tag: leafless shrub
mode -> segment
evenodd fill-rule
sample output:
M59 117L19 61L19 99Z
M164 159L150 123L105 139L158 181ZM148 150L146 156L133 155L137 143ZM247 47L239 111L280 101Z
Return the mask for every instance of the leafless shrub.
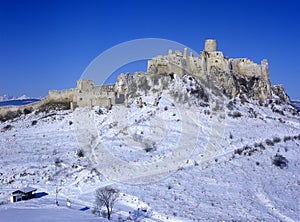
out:
M109 220L111 219L111 215L113 208L113 207L119 196L119 191L116 189L109 187L103 187L105 188L100 188L96 190L95 203L95 210L99 212L101 211L101 207L105 207L107 211L107 219Z

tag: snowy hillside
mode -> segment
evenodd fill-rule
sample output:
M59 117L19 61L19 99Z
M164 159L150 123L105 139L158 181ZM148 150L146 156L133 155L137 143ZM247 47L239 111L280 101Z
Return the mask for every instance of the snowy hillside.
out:
M111 110L96 106L91 110L79 108L73 112L66 110L37 111L0 124L0 158L1 162L0 177L0 220L18 221L24 215L34 215L32 221L99 221L99 216L93 214L95 189L109 185L120 190L121 194L112 214L113 221L272 221L300 221L300 160L300 116L290 105L270 100L263 102L246 102L239 99L228 100L226 97L216 98L208 91L209 101L201 101L191 94L186 94L188 102L184 103L177 100L171 88L180 93L182 89L193 88L195 84L192 79L188 82L175 76L174 85L160 94L157 107L153 103L158 94L148 93L143 96L142 108L137 102L137 97L130 98L130 107L121 106L113 106ZM38 188L40 198L16 203L8 203L10 191L28 185ZM55 206L55 195L57 187L60 206ZM67 197L72 201L72 208L65 207Z

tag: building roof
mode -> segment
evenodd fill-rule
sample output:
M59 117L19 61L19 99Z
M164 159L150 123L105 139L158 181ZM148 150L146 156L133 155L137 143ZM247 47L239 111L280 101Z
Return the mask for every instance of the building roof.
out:
M38 189L31 187L24 187L24 188L17 190L11 193L13 194L18 193L22 193L26 194L27 193L34 192Z

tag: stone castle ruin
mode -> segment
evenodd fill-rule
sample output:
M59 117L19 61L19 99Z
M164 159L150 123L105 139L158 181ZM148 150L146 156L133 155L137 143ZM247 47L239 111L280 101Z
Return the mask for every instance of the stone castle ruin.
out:
M65 90L50 90L47 97L35 104L25 106L25 108L35 109L42 105L50 103L67 103L72 110L78 107L82 107L105 106L109 108L114 105L123 104L128 105L128 94L132 90L136 80L143 77L148 76L158 79L164 76L176 74L180 76L190 75L200 80L202 84L210 89L216 88L220 92L230 98L232 98L244 95L254 100L264 100L270 98L275 95L284 101L288 103L290 102L282 86L271 86L267 60L262 60L259 65L246 58L232 58L224 57L223 53L217 49L217 41L210 39L205 41L204 50L200 52L200 56L194 56L192 53L188 54L188 48L184 49L183 53L177 49L175 52L169 50L168 54L163 56L158 56L148 61L147 72L140 72L136 73L132 76L129 74L120 74L115 84L95 86L93 80L78 80L76 88ZM6 112L19 109L19 107L5 107L0 109L0 116Z
M189 74L199 78L201 82L207 85L213 85L220 87L229 98L236 97L242 90L249 94L250 97L257 100L263 100L271 97L271 86L267 60L262 60L260 65L246 58L230 58L224 57L223 53L217 50L217 44L216 40L206 40L205 43L204 51L200 52L200 56L198 57L193 56L192 54L188 55L188 50L185 48L183 53L177 50L173 53L170 49L167 56L159 56L153 59L148 62L148 74L166 74L175 73L181 75Z

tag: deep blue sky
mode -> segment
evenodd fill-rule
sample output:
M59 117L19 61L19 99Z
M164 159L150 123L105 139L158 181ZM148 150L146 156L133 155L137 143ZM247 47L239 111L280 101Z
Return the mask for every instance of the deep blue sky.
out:
M300 80L300 9L297 0L291 1L262 1L231 0L223 1L155 1L82 1L28 0L24 1L0 0L0 95L8 93L15 96L24 94L35 97L46 95L49 89L62 89L74 87L87 65L97 56L105 50L122 42L139 38L160 38L169 39L184 44L197 51L203 50L203 41L208 38L214 38L218 40L218 47L228 57L248 57L256 62L268 58L272 84L284 84L287 92L293 98L300 98L299 84Z

